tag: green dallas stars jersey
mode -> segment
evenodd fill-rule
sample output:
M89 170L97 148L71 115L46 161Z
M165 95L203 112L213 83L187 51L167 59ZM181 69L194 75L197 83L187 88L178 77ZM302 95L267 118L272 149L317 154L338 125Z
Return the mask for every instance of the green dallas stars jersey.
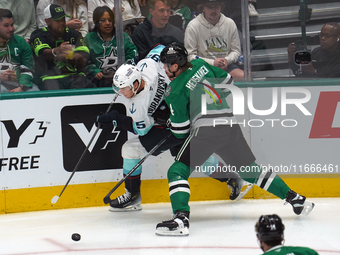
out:
M233 80L228 73L217 67L210 65L201 59L195 59L190 62L193 66L182 73L170 83L165 92L165 100L170 109L171 130L177 138L185 138L189 133L191 129L203 126L213 126L218 124L237 123L226 100L227 96L231 93L227 90L224 91L220 88L215 88L215 84L232 84Z
M32 88L33 77L34 67L34 61L31 47L29 45L24 38L21 37L14 34L13 38L8 41L4 47L0 47L0 74L9 69L16 71L17 80L20 85L24 85L27 89Z
M318 255L318 254L315 250L305 247L298 247L288 246L284 246L278 245L280 246L276 246L270 249L262 255L265 255L306 255Z
M90 51L90 60L91 64L86 67L86 71L93 76L100 72L113 73L117 70L118 66L117 45L116 36L112 37L111 41L107 42L103 40L99 33L95 32L91 32L85 36L85 43L88 47ZM137 55L137 47L133 43L128 34L124 33L124 41L125 57L125 61L132 59Z

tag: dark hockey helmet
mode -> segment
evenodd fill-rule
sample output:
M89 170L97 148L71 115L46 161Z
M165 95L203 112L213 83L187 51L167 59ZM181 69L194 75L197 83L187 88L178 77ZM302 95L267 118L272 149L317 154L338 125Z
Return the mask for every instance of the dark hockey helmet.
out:
M178 43L174 42L166 46L162 51L160 55L161 62L165 64L169 64L171 65L176 63L180 67L184 66L187 62L187 58L188 54L186 49L185 48L185 47Z
M259 236L260 240L265 242L268 241L280 241L284 239L284 230L285 228L280 217L278 215L274 214L272 215L262 215L258 220L255 226L255 230L256 232Z

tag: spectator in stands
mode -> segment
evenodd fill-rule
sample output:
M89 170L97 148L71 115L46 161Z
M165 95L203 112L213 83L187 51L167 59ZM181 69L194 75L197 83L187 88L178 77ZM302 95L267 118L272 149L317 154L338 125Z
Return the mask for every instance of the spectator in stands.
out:
M84 38L88 32L87 6L84 0L39 0L36 10L37 10L37 20L38 28L46 27L46 24L44 16L44 11L46 7L50 4L54 4L59 5L63 8L68 16L66 16L66 25L68 28L72 28L80 32Z
M117 44L115 35L114 18L114 14L108 6L98 6L93 13L93 21L95 25L93 32L86 35L85 42L90 51L90 60L91 64L86 67L89 78L95 83L97 87L105 87L112 86L112 78L118 67ZM124 32L125 61L132 59L137 55L137 49L128 35Z
M233 19L237 26L240 31L242 31L242 23L241 4L241 0L221 0L225 6L222 12L225 16L230 18ZM191 0L187 2L188 6L193 13L197 15L201 12L198 8L202 1L203 0ZM249 15L250 17L254 16L258 16L258 12L256 10L256 0L249 0L248 9Z
M149 0L148 5L149 3L150 8L151 18L147 19L140 25L136 27L131 36L133 41L137 47L140 59L145 57L155 44L161 41L165 41L169 43L176 42L183 43L184 39L184 34L182 30L168 23L170 16L170 4L169 0Z
M123 20L125 20L135 18L141 18L142 16L138 0L122 0L122 16ZM93 21L93 13L96 8L100 6L108 6L113 12L114 14L114 0L88 0L88 13L89 29L93 29L95 25Z
M300 65L295 63L295 54L297 50L296 43L290 43L287 50L288 52L288 59L290 68L291 68L296 76L307 77L330 78L340 78L340 24L333 22L325 24L322 28L319 35L320 39L320 46L314 49L311 53L311 60L308 65L307 63Z
M284 233L285 227L281 219L278 215L275 214L271 215L262 215L258 220L255 226L255 230L258 241L260 247L263 251L265 255L319 255L315 250L305 247L293 246L283 246L284 240Z
M185 29L188 24L191 20L192 19L192 15L191 11L188 6L185 5L183 0L169 0L170 8L171 8L171 12L169 20L169 24L171 24L179 28L183 31L185 31ZM151 13L149 13L149 18L151 17Z
M201 14L200 14L188 24L185 33L184 45L188 52L189 61L199 57L203 59L210 64L218 67L228 72L235 79L244 79L244 71L240 69L237 65L238 58L241 54L240 41L236 25L234 21L221 13L222 9L224 8L224 4L220 1L216 0L203 0L203 5L200 6Z
M39 86L43 89L47 90L76 88L95 87L94 84L89 81L83 72L89 57L89 51L85 44L81 33L72 28L67 28L65 18L66 14L61 6L53 4L49 4L44 10L44 14L47 27L35 30L31 35L30 42L34 52L36 63L36 72L37 76L40 80Z
M0 11L0 92L19 92L31 90L39 90L35 84L33 87L33 82L34 62L31 48L24 38L14 34L15 30L12 12L10 10L1 8Z
M32 0L0 0L0 8L7 9L11 11L13 15L14 27L15 34L24 38L28 43L31 34L37 27L36 21L34 1Z

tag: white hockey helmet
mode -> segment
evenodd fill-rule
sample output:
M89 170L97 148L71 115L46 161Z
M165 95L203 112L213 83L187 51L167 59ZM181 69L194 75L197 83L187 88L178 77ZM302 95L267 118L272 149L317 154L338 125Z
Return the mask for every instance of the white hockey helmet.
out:
M141 77L141 73L137 67L133 65L129 64L122 64L117 70L114 76L113 77L113 89L115 92L119 92L119 89L124 89L122 88L128 87L136 94L138 90L139 86L140 88L142 78ZM137 80L139 84L137 89L135 90L133 85L136 80Z

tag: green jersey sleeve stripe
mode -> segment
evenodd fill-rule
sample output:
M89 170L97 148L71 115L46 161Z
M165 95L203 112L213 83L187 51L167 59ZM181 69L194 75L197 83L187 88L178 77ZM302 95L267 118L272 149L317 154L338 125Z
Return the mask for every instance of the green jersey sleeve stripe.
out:
M74 51L83 51L87 53L90 53L88 47L86 46L80 46L76 47Z
M48 49L52 49L51 48L48 44L41 44L37 46L34 51L37 57L38 55L39 57L39 51L44 48Z

